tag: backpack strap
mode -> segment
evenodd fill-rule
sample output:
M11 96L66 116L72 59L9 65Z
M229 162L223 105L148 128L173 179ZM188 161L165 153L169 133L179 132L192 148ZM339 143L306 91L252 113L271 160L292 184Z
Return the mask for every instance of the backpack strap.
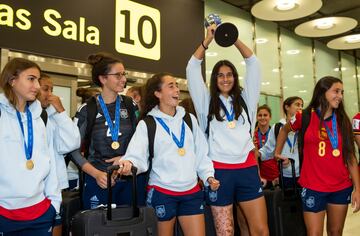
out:
M275 133L275 139L276 141L280 130L280 129L283 125L281 122L279 122L275 124L274 135Z
M151 170L152 164L152 160L154 156L154 142L156 130L156 122L153 116L149 116L149 115L143 119L147 127L148 136L149 148L149 159L150 163L149 166L149 170ZM192 132L192 122L190 114L186 112L183 118L183 119L190 129Z
M47 124L48 116L48 115L46 111L46 109L42 109L42 111L40 115L40 116L43 121L46 127Z
M122 95L121 94L122 99L124 102L126 108L129 113L130 118L133 130L134 131L135 131L137 123L137 120L135 107L133 101L130 97Z
M84 139L85 151L84 155L86 159L87 158L89 154L89 149L91 141L92 130L95 122L97 113L97 109L96 96L93 96L86 101L87 107L87 121L85 134Z
M311 118L311 108L310 108L302 111L302 124L301 129L298 134L298 143L299 159L300 167L301 169L303 158L303 154L304 140L304 136L307 128L310 122Z

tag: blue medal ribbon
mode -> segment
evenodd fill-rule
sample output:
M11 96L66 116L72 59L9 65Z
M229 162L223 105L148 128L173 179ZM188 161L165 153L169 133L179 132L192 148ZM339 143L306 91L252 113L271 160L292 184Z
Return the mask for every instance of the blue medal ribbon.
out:
M259 143L259 147L261 148L263 144L262 143L262 137L263 137L261 132L259 128L258 129L258 133ZM264 144L267 142L268 136L270 129L270 128L266 131L265 136L265 140Z
M170 135L170 129L162 119L162 118L155 117L156 119L161 125L170 136L172 136L173 141L174 141L178 148L183 148L184 144L185 134L185 127L184 120L182 120L181 132L181 136L179 141L172 131Z
M115 118L114 122L115 124L114 126L105 103L101 95L99 95L99 103L101 108L103 112L109 128L111 133L112 140L113 142L117 142L118 140L120 124L120 105L121 103L120 98L121 97L117 96L116 101L115 114Z
M26 145L25 138L24 127L22 123L21 116L20 112L17 109L16 112L18 120L24 139L24 147L25 151L26 159L29 160L32 158L33 148L33 130L32 115L28 107L28 105L26 105L25 110L27 118L28 136L28 140Z
M338 149L338 140L337 125L337 121L335 112L333 110L332 115L332 134L329 128L324 121L324 125L327 132L327 134L329 138L331 145L333 149Z
M290 139L287 137L286 141L288 145L290 148L290 152L293 153L294 153L294 150L295 146L298 136L298 132L297 132L294 134L293 143L291 143Z
M234 119L235 114L233 109L233 105L231 105L231 107L230 114L228 111L226 107L222 101L220 99L220 105L223 110L224 110L226 117L229 122L233 121Z

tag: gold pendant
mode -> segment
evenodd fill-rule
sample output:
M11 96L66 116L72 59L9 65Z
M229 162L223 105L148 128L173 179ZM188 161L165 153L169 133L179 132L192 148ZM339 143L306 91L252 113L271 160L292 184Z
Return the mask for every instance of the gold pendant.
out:
M111 145L111 146L113 150L117 150L120 146L119 142L115 141L113 141Z
M185 149L184 148L180 148L178 149L178 153L180 156L184 156L185 154Z
M32 170L34 167L34 162L31 160L27 160L26 163L26 167L28 170Z
M336 157L340 156L340 150L338 149L333 149L332 153L334 157Z
M227 125L228 128L233 129L234 129L236 125L235 121L229 121Z

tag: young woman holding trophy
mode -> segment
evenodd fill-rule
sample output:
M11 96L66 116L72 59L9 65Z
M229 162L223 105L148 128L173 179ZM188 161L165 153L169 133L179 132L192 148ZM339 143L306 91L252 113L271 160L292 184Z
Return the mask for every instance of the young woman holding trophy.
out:
M218 32L224 33L222 28L219 32L219 25L216 21L207 25L207 33L205 38L189 60L187 67L187 75L189 92L193 100L201 128L208 134L209 156L213 162L215 170L215 178L222 183L218 190L205 189L207 203L211 206L217 235L234 235L233 204L235 202L239 205L247 220L251 235L268 235L266 206L258 171L257 163L254 152L254 146L251 136L251 126L255 121L256 109L260 94L261 75L259 62L251 50L241 41L236 37L234 45L245 60L246 66L246 73L244 81L244 88L239 86L238 73L234 65L227 60L222 60L215 64L211 74L210 85L210 91L208 90L201 73L201 65L207 48L214 38L219 43L219 38Z

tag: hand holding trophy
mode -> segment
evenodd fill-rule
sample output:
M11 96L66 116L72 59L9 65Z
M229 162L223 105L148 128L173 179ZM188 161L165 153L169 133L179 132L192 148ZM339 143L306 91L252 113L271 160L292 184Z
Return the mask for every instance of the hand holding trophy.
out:
M231 23L228 22L224 23L221 22L221 18L216 14L210 14L205 18L204 23L205 27L207 28L212 25L215 24L217 29L213 32L216 43L220 46L224 47L228 47L234 44L236 41L238 37L238 31L235 25Z

